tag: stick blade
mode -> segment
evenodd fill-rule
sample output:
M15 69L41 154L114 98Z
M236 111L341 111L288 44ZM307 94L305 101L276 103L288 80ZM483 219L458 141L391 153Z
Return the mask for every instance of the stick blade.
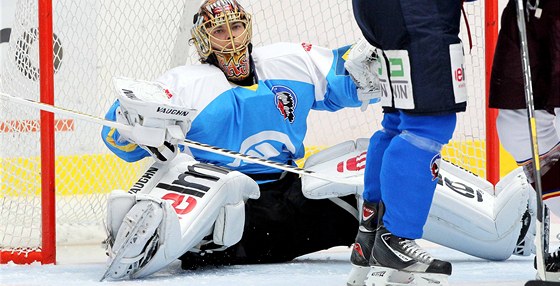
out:
M552 286L554 285L559 286L560 284L560 282L549 281L533 280L532 280L525 283L525 286Z

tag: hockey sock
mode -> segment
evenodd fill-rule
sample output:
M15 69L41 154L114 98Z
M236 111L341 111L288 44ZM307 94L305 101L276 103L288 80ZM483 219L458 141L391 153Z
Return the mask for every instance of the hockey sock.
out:
M438 177L439 162L441 158L440 151L443 145L449 141L454 131L456 120L455 114L436 116L412 116L401 112L401 121L399 129L404 130L400 135L392 139L383 156L380 174L380 182L382 199L386 207L383 221L387 229L395 235L405 238L413 239L420 238L423 233L422 229L427 219Z
M394 137L399 134L398 127L400 120L398 112L394 112L390 113L385 113L381 125L385 128L374 133L370 140L367 152L367 157L364 178L364 189L363 196L365 201L372 202L379 202L381 199L379 176L384 152L391 141Z

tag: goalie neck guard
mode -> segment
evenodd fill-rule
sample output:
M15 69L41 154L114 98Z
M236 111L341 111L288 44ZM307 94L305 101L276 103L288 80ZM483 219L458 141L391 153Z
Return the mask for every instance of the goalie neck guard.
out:
M252 73L250 55L252 31L251 15L245 11L243 7L234 0L206 0L202 4L197 14L194 15L193 26L191 30L192 42L196 48L202 62L207 62L217 66L221 69L229 80L237 83L245 81L251 78Z

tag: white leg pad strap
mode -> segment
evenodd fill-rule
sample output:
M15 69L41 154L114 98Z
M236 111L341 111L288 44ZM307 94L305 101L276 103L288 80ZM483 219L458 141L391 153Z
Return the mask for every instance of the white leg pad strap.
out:
M243 201L233 204L228 204L221 208L214 225L213 236L213 241L215 244L222 245L227 247L231 246L240 241L243 234L245 217L245 205Z
M113 190L109 195L107 202L107 214L106 225L109 238L111 244L113 243L116 235L126 215L136 202L136 196L132 194L127 193L121 190Z

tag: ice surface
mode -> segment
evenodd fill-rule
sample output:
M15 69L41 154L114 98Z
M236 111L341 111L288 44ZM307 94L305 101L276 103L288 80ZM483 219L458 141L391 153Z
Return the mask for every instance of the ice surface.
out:
M216 268L209 268L197 271L182 271L179 263L174 263L167 268L147 278L133 281L103 282L120 286L129 285L182 285L186 286L211 285L246 286L254 285L281 286L324 286L335 285L344 286L351 267L349 261L350 249L345 247L338 247L301 257L291 263L235 266ZM0 265L0 286L15 285L62 285L67 286L76 285L80 286L99 285L99 280L105 269L103 249L99 246L95 247L87 246L78 247L74 246L59 250L59 265ZM533 258L512 256L509 260L501 262L486 261L422 241L422 245L435 256L453 262L453 274L449 280L451 285L523 285L525 281L534 277L535 272L532 266Z
M101 245L88 245L59 247L57 254L58 265L16 265L12 264L0 265L0 286L22 285L31 286L45 285L80 286L101 285L130 286L160 286L167 285L196 286L218 286L223 285L234 286L344 286L351 267L349 261L350 249L346 247L339 247L303 256L289 263L235 266L205 269L196 271L182 271L178 262L146 278L132 281L99 282L100 277L104 274L106 257ZM526 281L535 278L536 272L533 268L533 256L527 257L512 256L509 260L499 262L482 260L420 239L419 244L437 258L450 261L453 267L453 273L449 280L451 286L473 285L480 286L522 286ZM559 245L558 237L553 236L560 231L559 219L554 219L551 231L552 250Z

